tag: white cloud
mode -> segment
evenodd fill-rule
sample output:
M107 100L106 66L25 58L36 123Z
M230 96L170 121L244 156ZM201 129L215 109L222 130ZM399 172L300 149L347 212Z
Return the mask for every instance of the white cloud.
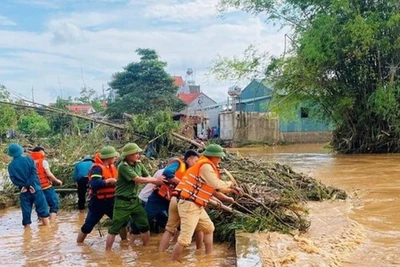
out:
M220 83L205 75L210 64L218 55L231 57L240 54L252 43L258 44L260 48L276 55L281 54L283 49L283 33L279 33L266 26L260 19L247 16L233 22L218 20L214 23L198 24L194 22L181 23L186 27L191 25L192 31L182 31L180 27L175 28L143 27L133 23L120 28L118 23L125 23L130 18L125 15L130 14L138 20L145 20L142 10L136 6L129 5L126 9L118 10L110 10L107 15L103 12L77 12L53 17L46 23L47 27L43 32L13 31L0 31L0 50L13 50L12 54L7 57L0 57L0 65L1 83L13 90L29 96L33 85L38 99L46 103L52 102L61 92L59 80L63 89L63 97L69 94L77 95L83 84L81 74L81 68L86 85L93 88L100 92L103 85L107 86L113 73L119 71L130 62L138 60L135 50L140 47L155 49L164 61L168 61L168 70L171 74L184 76L187 68L193 68L196 72L196 82L200 84L204 92L218 101L225 99L230 82ZM150 1L152 6L159 5L157 1ZM191 1L196 5L201 6L201 1ZM187 5L172 1L177 5ZM213 1L205 1L209 5ZM212 14L211 10L204 13ZM89 28L100 26L95 29ZM190 18L190 14L185 17Z
M121 14L119 13L123 11L123 10L114 13L106 12L74 12L60 18L59 16L55 17L49 21L48 25L51 27L52 25L62 23L70 23L82 28L88 28L90 27L104 25L114 21L121 20Z
M82 29L80 28L76 25L67 21L56 21L58 22L50 23L52 24L48 26L54 36L53 40L57 43L75 43L84 41L85 37Z
M0 26L15 26L18 24L13 21L4 16L0 16Z
M218 2L217 0L196 0L194 1L186 1L182 3L175 1L170 1L167 3L161 1L147 6L144 12L144 17L157 19L163 21L179 22L188 21L194 21L206 18L212 17L216 17L217 13L216 6Z

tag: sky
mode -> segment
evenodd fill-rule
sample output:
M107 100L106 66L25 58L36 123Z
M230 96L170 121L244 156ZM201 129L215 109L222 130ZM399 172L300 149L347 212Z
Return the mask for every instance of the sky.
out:
M271 55L279 55L283 53L285 32L274 26L267 24L262 18L253 16L237 10L230 10L223 15L217 12L217 0L39 0L0 0L0 83L6 86L14 99L21 97L44 104L54 102L57 97L77 97L82 87L86 86L94 89L100 94L107 88L113 74L120 71L131 62L138 61L136 48L148 48L156 50L162 60L167 62L167 73L186 77L186 70L191 67L194 71L194 79L203 92L218 102L227 98L228 87L234 84L244 84L248 81L216 81L207 71L217 56L240 56L247 47L252 44Z

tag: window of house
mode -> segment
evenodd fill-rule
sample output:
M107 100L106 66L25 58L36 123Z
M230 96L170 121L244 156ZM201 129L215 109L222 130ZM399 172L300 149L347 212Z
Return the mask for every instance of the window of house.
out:
M301 118L308 118L309 116L309 109L305 107L301 107L300 111L301 115Z

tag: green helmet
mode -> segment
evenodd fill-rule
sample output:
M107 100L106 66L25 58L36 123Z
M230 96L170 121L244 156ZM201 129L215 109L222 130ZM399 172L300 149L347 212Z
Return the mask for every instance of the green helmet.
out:
M115 149L114 147L110 146L106 146L102 148L100 152L100 158L102 159L106 159L116 157L120 156L119 155L119 154Z
M221 157L221 158L225 156L225 154L222 147L219 145L215 144L212 144L208 145L203 153L204 156L211 157Z
M136 143L129 143L125 145L122 150L122 157L125 157L129 155L139 153L143 151Z

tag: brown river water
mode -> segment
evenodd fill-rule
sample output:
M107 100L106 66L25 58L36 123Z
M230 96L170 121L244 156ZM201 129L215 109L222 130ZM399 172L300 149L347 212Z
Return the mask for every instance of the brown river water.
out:
M203 251L196 250L193 245L184 252L182 260L184 264L172 263L168 253L158 253L158 243L161 236L157 235L152 236L150 245L146 247L137 244L130 246L126 241L121 243L118 236L111 252L105 253L105 236L108 230L102 229L102 238L96 227L86 239L84 244L77 245L75 241L80 228L84 221L86 215L75 212L60 212L56 223L50 227L39 226L34 222L29 231L23 229L21 223L21 211L16 209L0 210L0 266L88 266L92 267L109 266L153 266L157 267L176 266L231 266L235 265L234 249L230 248L224 244L215 244L212 255L205 255Z
M291 146L237 149L243 155L291 165L294 170L311 175L325 183L345 189L351 197L346 201L328 201L321 203L310 203L310 218L312 222L310 229L306 234L293 237L271 233L253 234L258 241L263 260L264 266L400 266L400 201L399 197L400 187L400 155L334 155L323 149L321 145L295 145ZM234 250L222 244L215 244L213 255L207 256L201 251L196 251L193 246L185 251L182 264L172 264L167 253L157 253L157 247L160 236L153 236L149 247L133 246L117 241L114 245L114 252L104 253L105 238L100 236L98 231L94 230L88 237L83 245L76 245L75 239L84 219L84 215L73 212L60 211L56 224L50 228L40 227L34 222L30 231L24 231L21 225L21 214L19 209L0 210L0 266L140 266L233 266L235 262Z
M296 171L311 175L324 183L339 187L347 191L350 197L347 201L327 201L323 203L310 203L310 217L312 224L308 233L294 238L273 234L260 234L259 239L266 266L400 266L400 155L396 154L370 155L334 155L320 145L312 145L296 145L279 147L249 148L238 149L243 156L251 156L290 165Z

